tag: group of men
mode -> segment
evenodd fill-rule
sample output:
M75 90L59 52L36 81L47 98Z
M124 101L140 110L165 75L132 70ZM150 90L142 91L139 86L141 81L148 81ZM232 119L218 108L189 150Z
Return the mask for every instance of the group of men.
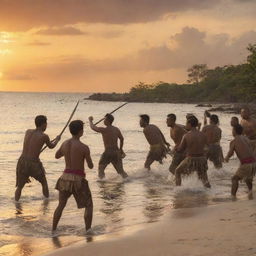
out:
M241 163L241 164L234 176L232 178L232 187L231 192L234 197L238 188L239 180L244 179L248 187L250 194L252 190L252 183L256 168L255 156L256 150L256 122L250 115L249 109L245 108L240 111L242 119L239 125L239 119L234 116L231 120L231 124L233 131L234 140L230 142L230 149L225 159L220 144L222 131L219 126L219 120L217 115L212 115L206 110L204 120L204 126L201 130L201 125L195 115L189 114L186 117L186 125L176 124L176 114L168 114L166 122L168 127L170 127L170 136L174 143L174 147L170 150L170 145L166 140L162 132L157 126L150 123L150 117L145 114L140 116L140 125L143 129L144 135L150 146L150 149L145 162L145 168L150 169L151 164L155 161L161 162L168 154L172 155L172 161L169 170L175 177L176 185L181 186L182 176L196 172L205 187L210 188L211 186L207 174L208 165L207 160L211 160L217 169L221 168L224 160L228 161L235 151ZM65 168L63 173L56 183L56 188L59 192L59 203L54 213L52 230L55 231L63 211L70 196L73 195L76 201L78 208L85 208L84 219L87 232L91 227L93 212L93 202L84 167L85 161L91 170L94 166L90 154L90 148L80 141L84 131L84 123L80 120L74 120L69 125L69 129L71 134L71 138L63 142L55 155L56 160L64 156L65 162ZM30 182L30 176L41 182L44 197L49 198L49 192L44 168L39 158L42 149L45 144L50 148L55 148L61 138L58 135L53 141L44 133L47 127L47 118L42 115L35 117L35 124L36 128L27 130L25 135L22 153L17 163L15 200L19 201L22 190L26 183ZM114 117L110 114L106 114L104 121L105 127L99 127L93 124L93 117L89 117L89 122L91 129L102 135L105 150L100 159L98 167L98 175L100 179L105 178L105 169L110 162L119 174L124 178L128 177L123 167L123 158L126 156L123 150L124 140L123 136L119 128L113 126ZM207 117L211 121L207 125Z

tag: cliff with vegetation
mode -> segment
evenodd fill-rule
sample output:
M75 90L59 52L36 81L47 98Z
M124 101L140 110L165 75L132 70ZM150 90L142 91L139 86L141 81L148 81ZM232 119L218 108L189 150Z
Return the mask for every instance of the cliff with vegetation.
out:
M206 102L221 102L225 103L232 102L256 102L256 43L247 47L249 54L245 63L238 65L230 65L221 67L217 67L213 69L208 69L207 65L203 64L197 64L188 69L188 83L184 84L177 84L162 82L163 81L153 84L140 83L131 88L130 92L122 94L112 93L98 93L92 95L88 98L92 100L109 101L149 102L185 103Z

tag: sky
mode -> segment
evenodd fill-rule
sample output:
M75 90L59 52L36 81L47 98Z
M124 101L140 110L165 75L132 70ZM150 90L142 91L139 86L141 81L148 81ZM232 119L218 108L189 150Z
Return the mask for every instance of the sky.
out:
M183 83L187 81L187 69L195 64L207 64L210 69L219 66L244 63L248 54L246 47L250 44L256 43L256 0L106 0L0 0L0 91L89 92L127 92L133 86L140 82L155 83L162 81L172 83Z

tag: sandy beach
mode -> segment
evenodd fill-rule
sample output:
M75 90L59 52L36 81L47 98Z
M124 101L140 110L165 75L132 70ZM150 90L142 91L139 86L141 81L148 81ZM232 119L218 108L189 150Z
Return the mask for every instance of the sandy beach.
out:
M256 205L256 200L236 201L218 205L199 208L193 208L179 209L175 210L162 221L158 223L150 225L145 229L128 236L118 237L90 243L79 243L70 247L61 249L46 255L49 256L63 256L74 255L78 256L87 255L159 255L163 256L167 255L178 256L191 255L189 256L209 255L227 256L236 255L242 256L256 255L255 235L256 215L255 207Z

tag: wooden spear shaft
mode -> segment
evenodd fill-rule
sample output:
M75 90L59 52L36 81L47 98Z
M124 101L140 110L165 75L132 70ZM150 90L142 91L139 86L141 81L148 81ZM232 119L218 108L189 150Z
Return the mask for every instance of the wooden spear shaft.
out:
M112 114L124 106L128 104L128 102L127 102L123 104L108 114ZM95 125L99 124L99 123L105 119L105 117L101 119L94 124Z
M59 136L63 136L62 135L69 124L71 120L74 115L74 113L75 113L78 106L79 105L79 101L78 101L68 120L66 124L60 133ZM42 152L48 147L46 146L44 146L41 151ZM56 141L55 140L55 139L51 141L52 142Z

